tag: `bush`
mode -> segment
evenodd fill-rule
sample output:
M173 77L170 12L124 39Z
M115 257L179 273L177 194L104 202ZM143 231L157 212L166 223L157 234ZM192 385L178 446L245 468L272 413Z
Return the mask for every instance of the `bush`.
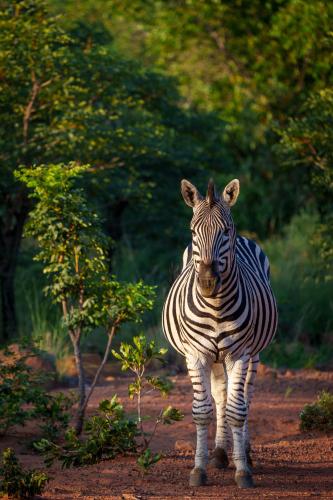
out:
M43 472L35 470L24 471L17 459L14 452L11 448L6 448L2 454L2 465L0 468L0 496L8 495L9 498L24 499L29 499L42 492L46 484L49 480L48 476Z
M136 422L127 418L122 406L115 395L111 400L104 400L99 405L99 414L86 420L84 427L85 438L81 440L77 435L74 428L70 428L65 435L65 444L60 446L46 439L44 439L34 444L35 448L44 455L45 463L49 466L57 459L62 463L62 467L65 468L94 464L104 459L111 459L119 454L136 451L136 443L135 438L137 434L137 427Z
M21 354L17 355L8 348L2 352L4 359L0 367L0 434L5 435L9 428L15 425L24 425L28 420L37 419L40 423L40 427L44 435L49 438L56 439L61 431L67 427L70 416L68 411L73 404L73 397L64 396L61 392L55 396L47 393L43 386L46 376L26 365L26 359L31 356L31 351L37 353L35 349L30 347L28 354Z
M279 322L277 336L278 341L299 342L317 347L324 343L333 329L333 282L325 279L322 273L322 263L318 255L315 238L319 222L319 216L315 213L304 212L293 218L282 237L269 240L262 245L269 258L271 266L271 275L272 287L276 295L279 311Z
M333 431L333 394L326 391L322 391L322 393L318 396L317 401L311 404L307 404L303 409L300 414L300 427L302 431L318 430L323 431Z

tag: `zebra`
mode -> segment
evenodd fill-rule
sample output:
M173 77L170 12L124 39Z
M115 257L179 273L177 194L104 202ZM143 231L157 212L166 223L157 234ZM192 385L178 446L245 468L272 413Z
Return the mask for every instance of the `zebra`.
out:
M207 440L208 426L213 416L212 397L215 401L217 422L216 426L215 447L210 460L211 465L217 468L226 468L228 464L227 446L230 428L233 441L233 461L236 467L235 481L239 488L253 488L248 421L248 412L254 389L254 385L260 353L273 339L277 325L277 306L270 284L268 259L256 243L242 236L237 236L230 209L236 202L240 189L239 179L235 179L227 184L222 194L218 196L213 181L209 182L206 197L202 196L194 185L184 179L181 183L181 190L185 203L194 209L191 224L192 242L184 252L182 270L170 289L163 308L162 325L165 336L174 348L185 357L193 388L192 416L196 425L197 439L194 468L190 472L189 486L199 486L207 483L206 467L209 461Z

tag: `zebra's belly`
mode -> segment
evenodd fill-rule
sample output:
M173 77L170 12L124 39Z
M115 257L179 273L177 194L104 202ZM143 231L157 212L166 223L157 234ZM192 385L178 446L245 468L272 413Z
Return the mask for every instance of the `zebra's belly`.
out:
M275 333L277 320L276 304L272 294L267 293L264 302L266 306L263 311L258 305L246 308L239 317L231 321L225 320L221 317L214 320L210 317L190 318L182 313L180 303L175 303L175 299L166 302L163 313L163 328L166 338L177 351L183 355L187 352L196 352L203 358L208 358L215 362L222 361L227 357L234 360L238 359L243 353L247 352L252 356L263 350L271 341Z

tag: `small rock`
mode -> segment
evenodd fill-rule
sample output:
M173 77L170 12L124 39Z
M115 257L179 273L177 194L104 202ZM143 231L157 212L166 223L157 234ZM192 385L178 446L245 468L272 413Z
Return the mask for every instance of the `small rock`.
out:
M190 453L194 452L194 448L193 444L189 441L181 440L177 440L174 447L176 451L177 451L185 453Z
M257 374L258 378L265 378L276 379L277 377L277 371L261 363L259 363L257 371Z

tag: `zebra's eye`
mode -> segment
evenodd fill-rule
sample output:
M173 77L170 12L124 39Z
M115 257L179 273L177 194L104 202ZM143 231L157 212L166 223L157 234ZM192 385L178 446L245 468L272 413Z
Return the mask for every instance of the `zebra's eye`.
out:
M225 228L224 233L227 237L229 234L229 228Z
M194 238L195 234L195 232L192 228L191 230L192 235Z

